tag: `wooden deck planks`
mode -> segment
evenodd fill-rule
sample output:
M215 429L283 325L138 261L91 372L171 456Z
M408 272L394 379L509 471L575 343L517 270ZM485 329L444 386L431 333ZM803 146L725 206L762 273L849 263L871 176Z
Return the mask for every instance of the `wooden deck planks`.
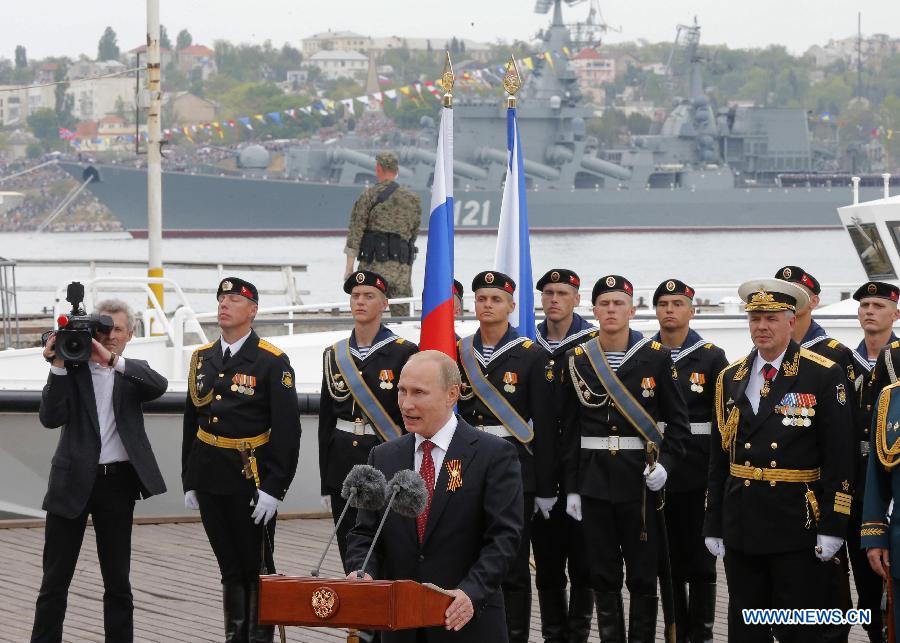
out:
M131 576L135 603L135 641L155 643L172 642L196 643L221 641L223 637L221 594L218 570L201 524L167 522L163 524L138 524L134 526ZM43 528L17 527L0 531L0 641L26 642L30 635L35 599L40 585ZM89 525L70 591L64 638L67 643L103 643L102 595L103 587L97 557L93 530ZM330 534L331 520L293 519L280 521L276 535L275 558L279 571L291 575L307 575L315 565ZM288 628L288 641L318 643L338 643L345 640L346 632L325 628ZM716 640L725 643L727 592L720 561ZM337 549L333 544L322 570L323 577L342 577ZM540 643L540 618L535 591L533 603L531 642ZM868 640L860 627L851 629L850 641L863 642ZM658 639L662 640L660 611ZM590 640L598 641L595 633Z

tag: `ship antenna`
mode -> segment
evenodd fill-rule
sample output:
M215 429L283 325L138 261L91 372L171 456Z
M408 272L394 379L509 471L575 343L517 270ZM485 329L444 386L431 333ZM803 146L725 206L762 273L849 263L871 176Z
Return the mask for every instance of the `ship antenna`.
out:
M448 108L452 108L452 89L454 84L455 78L453 73L452 64L449 52L447 50L443 71L440 80L441 87L444 91L443 102L444 107Z

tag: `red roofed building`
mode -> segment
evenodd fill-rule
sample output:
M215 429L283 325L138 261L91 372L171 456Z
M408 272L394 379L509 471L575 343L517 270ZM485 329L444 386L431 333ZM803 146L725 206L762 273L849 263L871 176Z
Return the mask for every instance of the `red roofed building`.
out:
M602 86L605 82L614 82L616 67L614 59L602 56L595 48L587 47L579 52L571 59L571 63L579 80L579 84L583 92L590 97L593 102L602 105L605 101L605 92Z
M202 45L192 45L178 51L178 60L177 64L180 71L190 77L197 73L202 80L206 80L212 74L216 72L215 54L214 50Z

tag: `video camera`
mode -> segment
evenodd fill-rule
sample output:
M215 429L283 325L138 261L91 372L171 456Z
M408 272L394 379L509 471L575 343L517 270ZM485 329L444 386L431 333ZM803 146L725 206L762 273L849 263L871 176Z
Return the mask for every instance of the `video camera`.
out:
M59 329L56 335L55 353L57 357L68 363L84 363L88 362L92 352L92 341L98 333L109 333L113 327L113 319L108 315L86 314L83 306L84 292L84 286L79 282L71 282L67 288L66 300L72 305L71 313L67 316L61 314L57 321ZM42 339L44 345L49 337L48 332Z

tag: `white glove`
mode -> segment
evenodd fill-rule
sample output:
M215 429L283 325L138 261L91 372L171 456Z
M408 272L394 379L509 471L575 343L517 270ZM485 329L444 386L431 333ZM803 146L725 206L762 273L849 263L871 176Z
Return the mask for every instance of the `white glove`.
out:
M556 496L549 498L535 497L535 508L534 513L540 512L545 519L549 519L551 510L552 510L556 503L558 498Z
M330 495L323 495L320 499L321 506L327 511L330 512L332 511L332 504Z
M582 514L581 499L579 494L569 493L566 497L566 513L574 519L580 522L582 519Z
M715 537L705 537L705 544L709 552L716 557L722 557L725 553L724 539Z
M265 525L274 517L277 512L280 501L261 490L258 490L258 498L253 512L251 517L258 526L261 523Z
M651 472L649 465L646 465L643 474L645 478L647 487L652 491L658 491L664 487L667 479L667 473L664 467L659 463L657 463Z
M184 503L186 508L192 510L199 510L199 503L196 494L195 490L190 490L185 492L184 499Z
M836 554L843 544L844 540L838 537L825 535L817 535L817 545L815 549L816 555L820 560L825 561L830 560Z

